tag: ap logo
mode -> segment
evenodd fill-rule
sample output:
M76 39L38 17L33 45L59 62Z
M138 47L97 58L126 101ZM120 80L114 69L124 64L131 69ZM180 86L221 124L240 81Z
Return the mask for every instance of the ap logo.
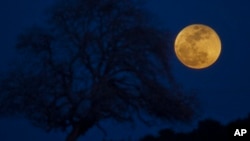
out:
M247 134L247 130L245 129L236 129L234 133L234 136L245 136L243 135Z

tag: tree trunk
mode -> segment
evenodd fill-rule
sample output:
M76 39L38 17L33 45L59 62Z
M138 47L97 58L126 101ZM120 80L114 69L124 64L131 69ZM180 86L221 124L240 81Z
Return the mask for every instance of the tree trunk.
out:
M65 141L77 141L77 140L80 136L85 134L88 130L96 124L96 121L91 119L92 120L85 120L87 119L83 120L74 125L73 124L73 128L72 131L67 135L69 136L67 136Z
M79 139L80 133L79 128L73 128L72 130L68 135L66 139L66 141L77 141L78 137Z

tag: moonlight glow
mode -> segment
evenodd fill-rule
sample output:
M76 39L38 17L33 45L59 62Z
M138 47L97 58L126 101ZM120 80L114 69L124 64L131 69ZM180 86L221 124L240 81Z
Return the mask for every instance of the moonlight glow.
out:
M188 26L181 30L179 34L177 36L175 42L175 52L177 56L178 59L186 66L195 69L199 69L206 68L212 65L218 58L220 54L221 50L221 42L218 35L217 34L213 29L205 25L199 24L194 24Z

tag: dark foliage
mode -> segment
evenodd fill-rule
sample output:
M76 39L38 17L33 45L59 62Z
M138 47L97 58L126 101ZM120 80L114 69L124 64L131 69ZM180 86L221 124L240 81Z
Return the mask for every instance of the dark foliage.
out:
M191 132L189 133L178 133L170 129L164 129L160 131L158 136L154 136L148 135L141 139L141 141L244 141L242 140L247 141L249 140L249 135L245 134L244 136L234 136L236 129L248 129L249 132L250 126L250 115L246 118L233 121L226 125L222 125L217 121L209 119L201 121L199 123L198 127Z
M64 130L71 126L72 131L68 135L67 141L75 141L80 135L84 135L90 128L96 125L101 121L107 119L112 119L121 122L131 122L137 117L146 123L145 115L163 120L178 121L188 121L192 119L194 115L195 101L190 97L185 96L172 77L169 61L171 55L167 40L168 36L162 29L158 29L149 19L145 11L136 0L62 0L51 8L48 22L49 26L41 27L32 27L19 36L19 41L17 44L17 48L22 54L21 64L4 76L1 81L0 108L1 115L22 116L29 119L34 125L49 131L53 129L59 129Z

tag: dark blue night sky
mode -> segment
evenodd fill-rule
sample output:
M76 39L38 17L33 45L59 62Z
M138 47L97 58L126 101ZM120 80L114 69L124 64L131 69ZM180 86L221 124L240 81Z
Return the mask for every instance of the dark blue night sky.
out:
M173 61L174 74L178 81L187 89L193 89L197 91L202 105L202 118L212 118L218 120L223 123L226 123L237 118L244 117L250 112L249 108L250 92L250 54L249 56L250 49L249 36L250 34L249 1L245 0L231 1L233 0L211 0L207 1L195 0L148 0L147 7L151 12L157 16L161 25L165 26L175 37L181 29L189 24L198 23L209 25L216 31L221 38L222 46L222 52L220 58L212 67L202 70L193 70L186 67L179 63L176 57ZM46 17L43 10L52 4L51 0L22 0L22 2L18 0L0 1L0 39L1 43L0 50L0 60L1 70L6 70L8 62L14 58L14 47L17 35L26 28L34 25L38 25L42 24ZM1 141L14 141L18 140L33 141L46 141L63 140L65 135L61 133L46 133L40 129L32 127L26 120L6 119L0 119L0 135ZM139 137L147 133L156 133L159 127L147 128L138 123L139 126L132 130L130 125L123 125L111 122L103 124L108 130L108 137L116 139L123 138L128 139L131 137ZM100 130L93 128L82 139L100 140L104 135Z

